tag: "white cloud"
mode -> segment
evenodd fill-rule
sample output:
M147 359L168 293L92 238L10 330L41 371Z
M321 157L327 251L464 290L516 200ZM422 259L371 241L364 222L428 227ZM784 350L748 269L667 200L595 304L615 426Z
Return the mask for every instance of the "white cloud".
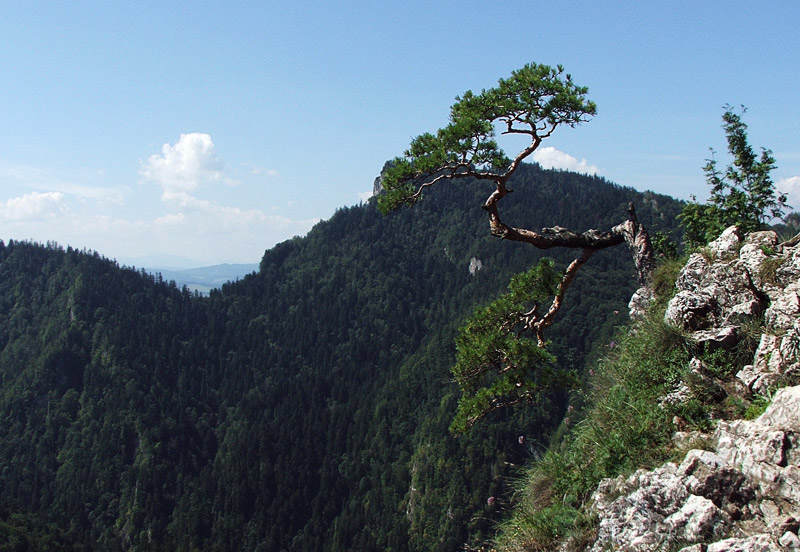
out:
M147 224L143 235L150 244L150 249L140 253L147 254L156 253L195 259L207 264L216 264L222 262L258 262L265 249L280 241L305 233L320 219L296 220L277 214L268 214L260 210L221 205L206 200L189 197L180 212L164 215Z
M153 154L141 165L140 173L145 179L158 183L163 189L162 200L184 202L190 193L196 190L198 186L205 183L222 181L231 182L224 176L224 163L217 153L210 135L203 133L182 134L175 145L163 144L161 154Z
M182 134L175 143L164 145L159 152L140 162L138 169L141 180L151 182L151 193L131 194L133 201L127 201L130 190L124 186L110 187L103 182L107 177L97 171L68 170L66 176L48 168L0 164L0 214L0 239L30 239L42 242L53 240L72 247L93 249L111 258L128 259L156 254L193 259L198 263L215 264L222 262L258 262L266 248L293 236L305 234L319 219L293 217L289 208L272 210L259 204L266 180L281 176L269 169L243 170L244 182L234 182L208 134Z
M263 167L249 164L245 164L245 168L248 169L250 174L255 175L264 175L270 177L279 177L280 175L278 171L274 169L270 169Z
M579 161L574 157L553 147L544 147L536 150L533 155L533 159L544 168L551 169L560 169L589 174L596 174L600 171L596 165L589 165L585 158Z
M186 221L186 215L183 213L172 213L156 218L153 222L154 226L162 228L175 227L185 223Z
M4 202L0 202L0 219L7 221L25 221L33 219L40 219L48 216L52 216L59 208L64 197L63 193L57 192L52 192L40 193L35 191L16 198L10 198Z
M258 259L271 244L308 231L319 219L297 220L274 213L268 213L251 205L225 205L209 198L203 185L221 182L227 184L235 183L226 175L225 164L218 154L210 135L201 133L182 134L174 145L164 144L161 153L152 155L141 164L140 175L149 181L157 183L163 190L161 198L173 211L147 223L142 236L149 235L151 243L156 243L161 253L199 259L212 253L217 262L226 262ZM249 174L258 177L275 177L280 175L275 171L243 163ZM226 200L245 197L246 191L239 189L236 195L223 194Z
M781 179L775 183L777 190L787 195L787 202L795 211L800 212L800 175L792 177Z
M261 211L256 209L241 209L237 207L225 206L206 200L188 197L183 205L207 217L217 225L222 225L226 227L237 226L245 226L251 224L255 221L263 220L268 217Z
M205 234L231 234L238 233L242 235L251 234L258 237L261 233L270 233L295 228L304 233L320 220L316 218L307 220L295 220L281 215L267 214L258 209L250 209L221 205L214 202L189 196L180 205L186 209L180 213L172 215L167 215L161 219L162 224L185 224L190 225L198 235Z
M80 199L94 200L103 205L124 205L125 191L123 187L110 187L92 183L93 180L104 178L104 171L70 171L69 180L60 175L55 174L52 170L24 165L5 165L0 167L0 178L10 181L25 187L62 193L67 196L73 196ZM80 181L84 183L75 182Z

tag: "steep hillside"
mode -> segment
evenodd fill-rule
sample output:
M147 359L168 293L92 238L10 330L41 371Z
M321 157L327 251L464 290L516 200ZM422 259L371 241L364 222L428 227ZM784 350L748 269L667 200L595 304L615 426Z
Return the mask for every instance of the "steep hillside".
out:
M540 257L535 250L489 237L480 203L486 192L475 183L438 190L413 209L383 218L371 203L341 210L303 237L283 243L265 253L259 271L204 297L86 252L14 242L0 246L0 465L0 535L33 548L59 543L84 550L455 550L469 538L482 539L505 508L507 474L536 448L545 446L566 405L564 396L543 397L540 402L492 417L458 440L447 433L457 397L449 379L455 330L478 303L496 296L512 275ZM519 202L506 214L530 226L609 227L623 218L628 201L635 201L640 218L654 229L670 230L679 205L673 200L616 186L597 178L540 169L524 165L515 182ZM625 249L598 252L576 280L563 315L550 335L560 361L579 370L596 342L609 339L635 284Z
M572 415L578 421L561 442L531 466L520 491L518 507L496 541L497 550L627 551L746 552L800 549L797 521L800 517L800 457L797 452L800 427L800 300L798 296L800 253L796 238L782 244L773 230L741 235L733 226L705 248L691 255L679 272L672 292L645 317L619 336L620 345L597 366L587 386L588 408Z

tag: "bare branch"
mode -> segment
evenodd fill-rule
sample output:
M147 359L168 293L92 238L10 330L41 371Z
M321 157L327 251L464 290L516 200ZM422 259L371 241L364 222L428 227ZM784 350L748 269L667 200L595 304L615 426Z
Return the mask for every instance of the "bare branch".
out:
M508 240L528 243L540 249L550 249L556 247L588 249L594 251L621 244L626 240L621 232L614 231L617 227L608 232L603 232L591 229L579 234L562 227L545 228L538 232L526 229L510 227L501 222L498 217L494 219L490 218L491 234Z
M593 254L595 250L589 249L584 249L582 255L571 263L565 272L560 283L552 304L549 310L539 321L534 324L534 329L539 346L542 347L546 344L543 337L543 331L552 324L556 314L560 308L566 291L572 282L577 272L588 260Z
M512 176L524 159L525 159L530 155L538 148L542 141L542 140L538 135L534 134L534 138L530 145L523 149L514 159L509 167L503 175L502 178L506 181Z

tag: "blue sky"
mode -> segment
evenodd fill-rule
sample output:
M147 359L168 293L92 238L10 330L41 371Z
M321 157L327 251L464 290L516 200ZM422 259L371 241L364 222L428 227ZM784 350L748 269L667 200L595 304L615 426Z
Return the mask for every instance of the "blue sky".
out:
M616 183L684 198L708 195L702 168L712 146L723 164L727 162L721 119L724 104L745 105L751 145L772 149L778 165L772 177L800 209L800 5L796 2L544 2L443 2L73 2L2 2L0 12L0 239L29 239L91 249L126 264L176 266L258 261L266 248L307 230L317 221L361 200L386 160L400 154L414 136L445 124L453 99L468 89L480 91L528 62L563 65L598 105L598 116L581 127L560 129L536 154L541 164L597 173Z

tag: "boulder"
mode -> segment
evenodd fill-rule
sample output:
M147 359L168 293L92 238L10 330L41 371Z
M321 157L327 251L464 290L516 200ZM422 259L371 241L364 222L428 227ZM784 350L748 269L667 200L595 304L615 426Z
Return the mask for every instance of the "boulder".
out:
M718 349L731 349L735 347L739 341L739 326L723 326L694 332L693 337L703 350L712 351Z
M800 319L795 318L792 327L782 336L766 333L762 334L752 365L747 365L737 374L737 378L749 388L754 394L767 395L772 387L800 372Z
M708 244L707 248L713 256L714 260L727 260L737 257L741 242L740 232L736 226L731 226L725 230L718 238Z
M692 254L676 280L677 294L668 304L665 316L667 322L684 330L693 331L735 326L744 321L760 316L766 307L767 296L756 287L751 276L751 266L761 262L753 259L755 243L747 251L753 253L744 260L737 257L740 242L735 227L731 227L709 246L710 252L705 255L698 253Z
M712 544L705 548L706 552L779 552L783 550L780 546L773 541L769 534L761 534L745 538L734 538L726 539Z
M770 306L766 309L765 316L765 323L768 329L777 332L785 331L792 327L800 314L800 281L793 281L784 288L781 288L771 294Z
M688 452L680 464L668 463L654 470L639 470L630 476L604 480L593 495L593 508L599 519L595 540L585 549L595 552L611 549L621 551L653 551L667 549L678 543L686 544L682 550L753 551L789 550L797 544L800 512L800 386L778 390L768 409L756 420L720 421L712 438L713 450L694 449Z

